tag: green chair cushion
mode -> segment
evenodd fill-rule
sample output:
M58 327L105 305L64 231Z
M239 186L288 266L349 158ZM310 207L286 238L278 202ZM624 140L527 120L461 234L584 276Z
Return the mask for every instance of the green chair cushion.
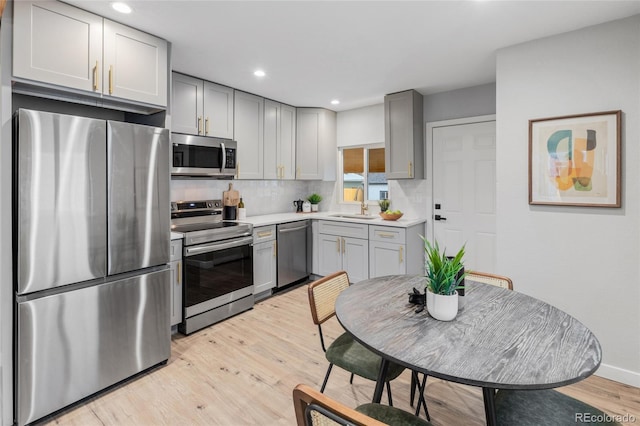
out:
M495 398L497 419L498 424L504 426L512 425L523 426L537 426L541 425L550 426L560 426L582 424L594 426L601 425L619 425L611 417L594 407L551 389L546 390L499 390Z
M371 380L376 381L379 373L381 361L381 357L375 354L354 340L348 333L344 333L335 340L329 347L326 353L326 357L329 362L361 377ZM393 363L389 363L389 367L387 375L387 380L392 380L399 376L405 368Z
M355 410L366 415L389 425L399 426L400 425L405 425L409 426L412 425L429 426L432 424L425 420L403 410L393 407L373 403L369 403L357 407Z

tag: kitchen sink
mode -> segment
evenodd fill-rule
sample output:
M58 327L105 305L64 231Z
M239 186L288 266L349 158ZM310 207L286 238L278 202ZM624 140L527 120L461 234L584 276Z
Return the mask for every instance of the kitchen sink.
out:
M371 215L353 214L342 213L338 213L336 214L331 214L328 216L332 217L345 218L360 219L364 219L369 220L378 218L378 216Z

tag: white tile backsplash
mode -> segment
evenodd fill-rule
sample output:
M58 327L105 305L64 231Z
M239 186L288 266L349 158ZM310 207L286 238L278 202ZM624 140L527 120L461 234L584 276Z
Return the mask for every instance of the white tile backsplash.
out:
M314 191L323 197L319 211L338 211L359 213L359 204L346 204L338 201L338 190L336 182L318 181L251 180L230 180L192 179L172 179L171 184L171 201L190 200L221 199L224 191L228 190L229 183L233 183L233 188L239 191L247 211L247 216L251 216L290 212L296 211L292 201L299 199L305 199ZM389 181L390 198L392 202L391 209L403 211L407 217L425 217L427 213L427 191L426 180L412 180L395 180ZM376 206L371 206L371 213L376 215L380 208Z

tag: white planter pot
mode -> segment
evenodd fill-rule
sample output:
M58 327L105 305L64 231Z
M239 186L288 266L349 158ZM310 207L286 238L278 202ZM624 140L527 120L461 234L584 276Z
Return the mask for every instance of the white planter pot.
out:
M313 212L317 212L318 210L319 205L317 204L311 204L311 211Z
M435 319L443 321L451 321L456 317L458 310L458 295L456 291L453 295L441 295L435 294L428 290L427 289L426 294L427 309L430 315Z

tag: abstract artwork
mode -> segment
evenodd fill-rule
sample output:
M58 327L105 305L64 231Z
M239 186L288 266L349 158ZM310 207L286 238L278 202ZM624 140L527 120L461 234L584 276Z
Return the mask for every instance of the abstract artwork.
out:
M529 204L546 205L612 207L621 207L621 110L529 120Z

